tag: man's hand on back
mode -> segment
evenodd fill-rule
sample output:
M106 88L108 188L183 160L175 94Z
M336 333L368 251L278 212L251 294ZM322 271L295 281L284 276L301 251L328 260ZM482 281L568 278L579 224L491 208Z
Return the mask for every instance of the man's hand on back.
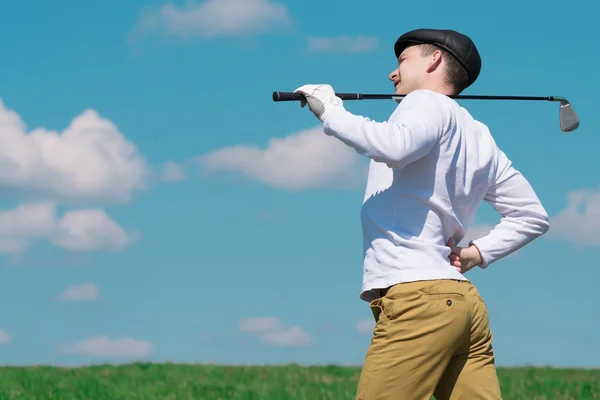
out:
M468 247L460 247L455 245L450 237L446 245L451 248L451 253L449 257L451 265L458 269L461 273L465 273L474 267L482 264L483 260L476 246L472 245Z

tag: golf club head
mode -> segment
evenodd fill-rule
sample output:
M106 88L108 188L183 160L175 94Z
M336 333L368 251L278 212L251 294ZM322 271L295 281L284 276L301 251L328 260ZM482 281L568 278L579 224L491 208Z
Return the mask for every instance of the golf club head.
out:
M567 133L573 131L579 127L580 123L579 119L572 106L566 99L562 98L557 98L560 102L559 115L560 127L562 131Z

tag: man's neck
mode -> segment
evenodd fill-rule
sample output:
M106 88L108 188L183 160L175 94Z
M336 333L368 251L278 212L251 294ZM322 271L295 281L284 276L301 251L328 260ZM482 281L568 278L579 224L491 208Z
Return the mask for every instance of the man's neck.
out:
M433 82L427 82L423 85L422 89L430 90L447 96L450 96L454 94L454 92L451 87L450 87L446 84L442 82L435 82L431 81Z

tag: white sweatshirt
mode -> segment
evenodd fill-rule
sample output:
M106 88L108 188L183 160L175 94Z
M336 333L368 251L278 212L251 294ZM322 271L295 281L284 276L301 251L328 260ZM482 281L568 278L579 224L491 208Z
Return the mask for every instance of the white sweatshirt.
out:
M360 298L369 302L377 297L370 289L387 287L399 283L421 280L444 279L466 280L465 276L452 267L448 258L451 250L445 244L451 236L456 244L461 241L482 201L488 201L502 216L498 225L487 235L471 242L479 249L483 259L482 268L510 254L546 232L549 227L548 215L528 182L495 143L486 125L476 120L453 99L430 90L419 90L411 93L402 100L387 122L375 122L361 116L353 115L342 107L329 108L323 116L325 133L335 137L371 159L365 196L361 211L364 253L363 281Z

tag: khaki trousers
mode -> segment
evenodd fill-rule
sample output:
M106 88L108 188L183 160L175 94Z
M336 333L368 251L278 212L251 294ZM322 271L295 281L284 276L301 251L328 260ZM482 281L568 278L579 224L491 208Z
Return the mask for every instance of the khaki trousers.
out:
M473 284L468 281L446 280L433 280L399 284L394 286L382 297L371 302L370 306L376 321L373 337L365 359L357 390L356 400L429 400L434 396L436 400L458 399L479 400L501 400L501 394L496 372L487 307Z

